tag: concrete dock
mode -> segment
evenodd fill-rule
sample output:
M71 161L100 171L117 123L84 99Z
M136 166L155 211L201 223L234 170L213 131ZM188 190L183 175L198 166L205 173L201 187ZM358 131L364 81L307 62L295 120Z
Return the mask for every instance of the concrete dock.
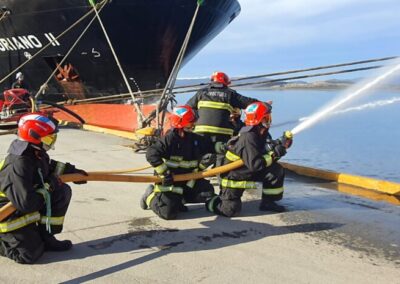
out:
M6 258L0 258L1 268L0 283L80 283L87 282L110 283L361 283L400 283L400 207L390 204L348 195L328 189L322 184L288 176L286 180L286 193L282 203L288 207L288 213L272 214L258 211L259 192L249 192L245 194L242 216L230 219L215 216L205 211L203 205L189 205L189 212L181 214L178 220L166 221L159 218L150 210L142 210L139 206L139 200L147 184L108 183L92 182L85 185L72 184L73 198L66 218L64 232L57 238L73 240L74 246L72 250L64 253L46 253L36 265L19 265ZM136 154L127 146L131 141L108 135L64 128L59 134L55 150L48 153L53 159L68 162L88 171L123 169L141 167L147 165L144 154ZM0 136L0 158L4 157L10 143L16 135ZM152 174L152 170L147 170L142 174Z

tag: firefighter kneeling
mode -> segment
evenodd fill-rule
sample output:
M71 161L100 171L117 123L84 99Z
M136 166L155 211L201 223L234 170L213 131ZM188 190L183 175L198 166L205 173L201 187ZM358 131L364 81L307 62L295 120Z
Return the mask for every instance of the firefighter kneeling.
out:
M262 189L262 199L259 209L263 211L268 211L281 212L285 211L284 206L274 203L283 197L284 168L277 161L286 154L286 148L290 147L292 142L290 132L285 136L277 140L272 140L269 131L271 120L271 105L260 102L249 104L245 111L245 122L246 126L242 128L239 135L228 142L228 150L225 156L225 164L242 159L244 163L244 166L221 175L221 190L220 195L212 198L206 202L206 209L216 214L229 217L236 216L240 213L242 205L241 198L246 189Z
M156 174L162 178L162 183L151 186L147 189L142 198L140 204L143 209L151 208L158 216L164 219L175 219L179 212L184 212L188 210L184 203L205 203L205 201L215 195L213 187L208 180L203 179L178 182L174 182L172 174L185 174L198 171L203 170L215 162L216 156L212 154L223 151L223 144L219 143L213 144L212 140L208 137L201 136L192 132L196 117L192 108L188 106L177 106L173 111L170 118L172 128L165 136L161 138L154 144L149 147L146 154L147 161L154 167Z
M46 251L63 251L68 250L73 246L70 240L59 241L53 235L61 232L65 215L71 199L71 188L59 180L58 176L65 173L76 173L87 174L82 170L77 169L71 164L58 162L49 158L47 151L55 146L57 134L57 122L41 114L25 114L18 123L18 139L13 141L8 151L8 155L5 160L0 163L0 205L3 206L10 201L17 210L4 221L0 223L0 255L5 256L19 263L29 264L33 263ZM79 184L86 182L75 182Z

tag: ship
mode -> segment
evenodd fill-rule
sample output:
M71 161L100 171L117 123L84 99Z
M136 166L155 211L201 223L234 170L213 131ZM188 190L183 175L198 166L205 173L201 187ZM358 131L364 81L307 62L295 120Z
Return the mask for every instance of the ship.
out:
M128 89L118 67L99 21L95 20L89 25L95 14L82 18L93 9L89 0L62 0L58 1L42 0L29 1L25 0L4 0L0 9L0 78L8 78L0 84L2 90L9 89L16 76L7 76L16 72L19 66L29 60L20 70L25 76L25 80L31 92L37 92L53 71L57 70L39 99L55 102L95 98L128 93ZM132 91L139 92L164 88L175 63L198 4L196 0L115 0L111 1L96 1L104 4L99 14L117 56L125 73ZM237 0L205 0L200 7L183 61L183 66L226 27L239 15L241 8ZM85 119L90 124L124 130L135 130L136 115L132 106L124 104L125 100L117 103L75 105L70 107ZM144 100L143 111L148 111ZM77 45L68 53L75 41ZM78 37L83 34L82 38L77 42ZM41 49L45 50L36 55ZM83 31L88 26L88 31Z

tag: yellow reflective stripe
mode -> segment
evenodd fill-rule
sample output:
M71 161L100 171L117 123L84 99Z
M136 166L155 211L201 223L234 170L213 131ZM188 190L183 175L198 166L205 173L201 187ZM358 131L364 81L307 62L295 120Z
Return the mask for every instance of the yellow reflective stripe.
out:
M284 187L279 187L281 188L276 188L264 189L262 190L263 194L268 195L278 195L283 193L284 191Z
M199 164L198 160L194 160L192 161L181 161L179 164L181 168L197 168L198 166L198 162Z
M231 112L233 111L233 107L230 104L221 102L207 101L199 101L197 107L198 109L203 108L204 108L223 109L228 111Z
M231 151L227 151L225 157L230 161L234 162L241 159L240 158L240 157L232 152Z
M154 191L146 198L146 203L149 208L151 204L151 202L154 198L156 194Z
M50 225L63 225L65 216L60 216L62 217L50 217L49 220ZM47 218L49 217L45 216L42 216L40 222L42 224L46 224Z
M183 160L183 156L172 156L171 155L170 160L177 161L182 161Z
M173 168L187 168L185 169L197 168L198 166L198 162L197 160L189 161L178 161L180 162L168 160L167 159L166 164L167 166Z
M270 152L267 154L266 154L263 156L266 162L266 166L269 167L273 162L272 153Z
M4 222L0 223L0 231L1 233L5 233L13 231L19 229L32 223L34 223L40 220L40 216L39 212L32 212L34 213L27 214L14 220L8 222Z
M158 193L167 192L171 192L179 194L183 194L183 189L182 187L170 186L155 185L154 192Z
M57 162L56 167L54 173L59 176L63 174L66 166L66 164L61 162Z
M186 184L186 186L190 188L194 188L196 181L197 180L189 180Z
M5 159L1 161L0 164L0 172L3 168L5 163ZM6 194L4 192L0 191L0 198L7 198Z
M221 186L226 188L241 189L253 189L262 188L262 182L246 181L240 181L225 179L225 178L221 180Z
M212 126L204 125L196 125L195 128L194 132L197 133L208 133L221 134L228 135L232 136L234 132L233 129L228 128L224 128Z
M209 200L206 204L207 208L210 212L214 212L215 202L221 198L219 196L215 196L210 199L212 200Z
M154 168L157 173L159 174L163 174L168 168L169 167L165 164L167 163L164 163Z
M196 180L189 180L188 182L187 180L186 186L188 186L190 188L194 188L195 184L196 184ZM193 172L195 173L199 171L199 169L195 169ZM200 167L202 166L201 164Z

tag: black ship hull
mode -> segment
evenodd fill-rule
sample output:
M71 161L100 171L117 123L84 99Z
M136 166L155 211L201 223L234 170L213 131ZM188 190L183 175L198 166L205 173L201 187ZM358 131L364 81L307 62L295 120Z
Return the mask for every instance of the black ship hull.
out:
M196 8L197 0L116 0L107 2L100 15L133 91L142 90L150 90L164 87L180 49ZM37 91L63 58L94 15L89 16L57 41L53 39L63 32L91 9L87 0L60 0L56 1L44 0L2 0L3 11L10 11L9 15L4 16L0 22L0 78L3 78L49 43L53 43L20 70L25 74L25 80L31 91ZM99 23L96 19L49 83L44 99L59 101L71 98L90 98L124 93L128 91ZM188 62L192 57L231 22L240 13L240 6L236 0L206 0L199 13L184 62ZM0 88L5 89L10 87L15 78L15 74L3 82Z

